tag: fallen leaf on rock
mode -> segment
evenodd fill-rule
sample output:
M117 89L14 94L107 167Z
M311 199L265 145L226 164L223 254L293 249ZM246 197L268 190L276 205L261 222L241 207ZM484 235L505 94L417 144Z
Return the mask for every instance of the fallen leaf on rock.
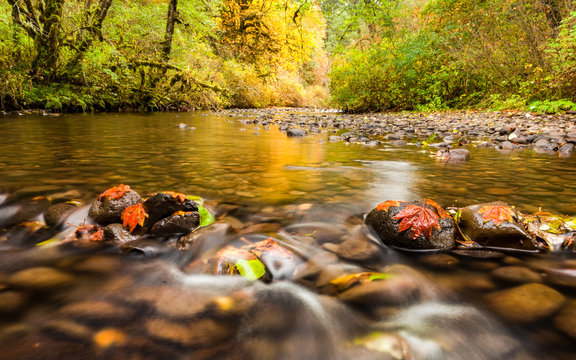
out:
M514 222L512 215L513 215L513 211L509 206L505 205L486 205L481 208L477 213L482 214L483 222L485 223L491 220L497 225L498 225L504 221Z
M127 207L123 212L121 216L123 222L123 226L126 227L128 226L130 232L133 232L137 225L143 226L145 220L148 216L144 208L142 202L134 205Z
M186 200L186 196L184 194L170 191L164 191L163 194L167 194L172 196L172 197L176 199L180 202L182 203Z
M402 202L402 201L391 200L387 200L387 201L381 203L377 205L377 210L382 211L389 211L387 210L391 207L395 207L399 206Z
M102 199L107 198L112 200L121 198L125 193L130 191L131 189L129 185L120 184L119 186L114 187L110 188L105 191L98 197L98 201L102 201Z
M401 232L410 229L410 238L413 240L424 234L425 238L430 238L432 233L432 227L440 231L439 216L434 211L426 207L426 200L424 200L423 206L415 205L410 205L405 208L395 216L393 218L401 221L399 224L399 231Z

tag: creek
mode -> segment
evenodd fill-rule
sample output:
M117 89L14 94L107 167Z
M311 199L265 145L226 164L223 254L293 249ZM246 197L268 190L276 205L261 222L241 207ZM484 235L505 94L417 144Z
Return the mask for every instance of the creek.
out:
M176 250L174 238L123 250L67 244L38 246L14 245L15 231L0 234L0 359L393 359L564 359L576 357L576 259L574 252L536 253L496 251L469 253L402 252L382 246L362 224L363 215L383 201L433 199L447 208L503 200L526 214L542 210L563 215L576 216L576 157L561 159L527 150L507 153L470 146L471 160L461 163L444 163L434 159L435 149L414 146L366 145L328 141L332 128L304 137L289 137L275 125L255 125L259 112L197 112L189 113L0 116L0 227L33 198L72 199L87 205L109 187L124 183L144 195L164 190L200 196L228 230L208 235L200 248ZM278 262L273 281L250 281L240 276L215 275L204 266L224 246L261 241L271 237L291 253L291 265ZM497 303L510 301L507 291L531 285L529 296L544 296L550 288L558 298L554 304L544 300L525 321L507 317ZM342 295L342 283L332 281L343 273L387 273L389 286L350 298ZM348 237L366 239L379 250L369 261L338 258L326 243ZM79 226L87 216L87 206L82 206L66 221ZM327 112L300 112L311 117L335 117L343 115ZM518 276L501 275L498 268L521 268ZM280 112L279 118L294 114Z

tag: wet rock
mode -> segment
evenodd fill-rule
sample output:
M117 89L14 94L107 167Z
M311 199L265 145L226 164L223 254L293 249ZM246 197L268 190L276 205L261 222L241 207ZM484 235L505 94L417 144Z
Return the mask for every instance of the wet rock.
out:
M87 341L92 337L93 331L90 327L74 321L63 319L54 319L48 321L42 325L43 330L60 335L62 335L72 339L79 340Z
M415 282L407 276L395 275L388 279L382 280L375 280L365 283L357 285L339 294L337 297L344 302L370 306L391 305L399 305L413 302L419 298L418 288Z
M105 301L84 301L66 305L57 312L62 316L92 323L102 323L106 324L113 323L124 323L130 320L135 314L133 309L125 306Z
M231 226L226 223L215 223L210 226L201 228L192 233L180 237L177 242L177 248L180 250L187 250L194 254L203 254L208 250L221 245L227 240L227 236L231 231Z
M95 200L91 206L88 215L97 223L104 226L113 223L120 223L122 212L128 207L138 203L142 200L139 194L133 190L126 192L119 199L111 199L108 197L103 197L99 200Z
M139 239L132 241L128 242L121 245L121 250L126 253L138 256L142 256L146 258L151 258L159 256L166 253L174 251L174 249L159 241L155 239Z
M196 203L188 199L183 199L178 196L174 196L173 194L165 193L157 193L146 200L143 205L148 215L148 217L145 222L145 227L150 227L160 220L173 214L180 211L185 212L197 212L198 208Z
M11 285L18 288L23 288L35 290L50 290L62 287L63 286L70 285L75 279L73 276L50 267L35 267L20 271L12 275L8 280Z
M52 227L64 222L69 215L78 208L75 204L69 203L59 203L49 207L44 214L45 221L48 226Z
M575 145L571 143L567 143L565 144L559 148L558 153L559 157L564 158L568 158L572 156L574 152Z
M487 247L508 248L514 249L533 250L537 248L537 245L521 224L517 223L517 217L515 212L511 207L504 203L490 203L468 206L462 209L459 225L461 230L470 240ZM505 214L505 216L495 219L487 216L494 207L498 207L499 211L493 212L496 214Z
M341 141L344 139L341 136L333 135L328 138L328 140L331 142L336 142Z
M184 234L189 233L199 225L200 218L199 213L194 211L195 212L179 212L160 220L154 224L150 230L151 234L160 236L164 236L176 234Z
M498 251L484 250L480 249L476 250L470 250L458 249L451 252L459 256L478 259L497 259L505 257L504 253Z
M539 274L525 267L519 266L505 266L496 269L491 272L491 274L495 279L510 283L520 284L531 283L538 283L542 282L542 276Z
M341 243L347 232L343 229L334 225L326 223L316 222L318 223L307 223L291 225L283 229L283 231L293 236L306 236L314 239L317 244L330 243Z
M24 307L27 301L27 296L20 292L14 291L0 291L0 313L11 313L19 310Z
M576 300L572 300L568 302L556 316L554 319L554 324L557 329L559 329L573 338L576 339Z
M160 319L151 319L145 322L145 327L150 336L159 340L171 342L187 346L208 346L222 341L231 336L234 328L228 325L218 323L210 319L200 319L193 322L191 326L177 322Z
M418 259L419 262L427 266L439 269L450 269L455 267L461 262L456 258L447 254L431 254L429 255L420 256Z
M485 299L487 304L495 313L508 320L521 323L527 323L536 321L553 315L565 303L565 297L554 289L541 284L528 284L489 294Z
M576 289L576 269L546 269L546 281L552 284L571 288Z
M365 261L376 260L381 254L381 248L372 241L373 237L363 231L364 227L359 227L348 236L345 236L343 242L338 244L332 243L325 243L323 247L335 253L340 257L347 260L363 262Z
M305 130L296 128L288 128L287 133L286 131L287 136L292 137L303 137L307 135L307 133Z
M118 245L124 244L137 239L136 235L133 235L120 224L117 223L107 225L104 229L104 240L112 243Z
M429 238L423 233L412 239L416 233L412 227L403 231L399 231L399 223L405 219L394 219L398 214L408 206L417 206L421 207L422 203L418 202L410 203L404 202L396 206L391 206L386 209L379 210L378 208L372 210L367 216L365 222L374 229L382 242L391 246L408 249L452 249L455 245L455 224L452 218L448 216L441 217L433 206L426 204L426 215L437 219L440 230L434 227Z
M457 163L468 161L470 157L470 151L466 149L446 149L440 150L436 153L436 159L441 161Z
M153 338L178 344L188 346L192 345L192 341L189 327L181 323L162 319L150 319L145 322L145 328L149 335Z

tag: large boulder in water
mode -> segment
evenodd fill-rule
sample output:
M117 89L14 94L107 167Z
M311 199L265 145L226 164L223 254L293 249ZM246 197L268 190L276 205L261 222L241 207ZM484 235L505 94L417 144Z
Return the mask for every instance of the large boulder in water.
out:
M90 208L88 215L97 223L104 226L109 224L122 222L121 219L121 215L126 208L141 202L141 196L127 185L119 185L121 186L111 188L100 195L98 199L93 202Z
M462 209L459 221L459 226L462 232L468 239L486 247L507 248L529 250L533 250L537 249L537 245L533 239L520 223L517 222L518 217L516 211L506 203L499 202L467 206Z
M444 209L431 200L424 200L424 202L403 202L390 200L380 204L367 215L365 223L373 228L384 244L395 247L415 250L436 249L452 249L455 245L455 237L456 227L453 219Z
M176 234L187 234L199 226L200 219L199 212L185 212L181 211L160 220L154 224L150 230L150 233L155 235L164 236Z

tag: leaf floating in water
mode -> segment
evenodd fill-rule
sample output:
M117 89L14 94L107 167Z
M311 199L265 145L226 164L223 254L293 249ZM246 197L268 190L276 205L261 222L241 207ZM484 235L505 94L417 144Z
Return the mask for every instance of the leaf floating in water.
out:
M504 221L514 222L512 215L513 215L513 211L509 206L505 205L486 205L481 208L477 213L482 214L483 222L485 223L491 220L497 225L498 225Z
M405 208L395 216L393 218L401 221L399 224L399 231L401 232L410 229L410 238L413 240L423 234L428 240L431 236L433 227L440 231L439 216L434 211L426 207L426 200L424 200L423 206L415 205L410 205Z
M391 200L387 200L387 201L381 203L377 205L377 210L382 211L389 211L387 210L391 207L395 207L399 206L402 202L402 201Z
M266 269L264 265L261 261L257 259L249 260L239 259L235 265L237 269L241 276L242 276L250 281L255 281L265 275Z
M330 281L330 284L334 286L338 291L343 291L356 285L376 281L386 280L395 275L383 273L367 272L362 272L360 273L356 273L344 275L338 277Z
M128 226L130 232L133 232L137 225L143 226L145 220L148 216L144 208L142 202L134 205L127 207L123 212L121 217L123 221L123 226L126 227Z
M98 201L102 201L103 198L107 198L112 200L121 198L125 193L130 191L131 189L129 185L120 184L119 186L114 187L110 188L105 191L98 197Z
M210 225L215 222L215 219L213 215L203 206L199 204L197 204L200 217L200 222L199 227L205 227Z

